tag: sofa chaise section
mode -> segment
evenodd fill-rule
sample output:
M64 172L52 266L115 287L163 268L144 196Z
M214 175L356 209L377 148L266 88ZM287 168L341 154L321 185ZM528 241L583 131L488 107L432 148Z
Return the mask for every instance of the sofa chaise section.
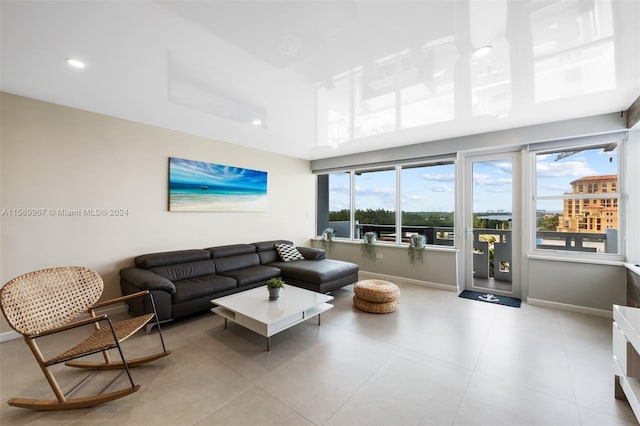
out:
M284 244L293 245L291 241L281 240L252 243L256 248L262 264L277 268L281 271L283 280L288 284L321 293L327 293L354 283L358 280L359 265L352 263L338 260L326 259L325 250L306 247L297 247L298 251L304 256L304 260L297 260L286 262L282 261L275 248L275 244Z

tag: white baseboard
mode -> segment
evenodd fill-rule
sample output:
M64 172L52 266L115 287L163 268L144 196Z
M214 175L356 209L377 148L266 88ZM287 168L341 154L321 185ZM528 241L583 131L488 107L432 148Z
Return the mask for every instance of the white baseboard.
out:
M22 337L20 334L15 331L12 331L14 330L6 332L0 333L0 343L7 341L14 340Z
M609 311L601 309L592 308L562 303L543 300L532 298L527 298L527 302L528 304L536 306L562 310L579 313L607 318L613 318L612 311Z
M114 315L128 312L128 306L125 302L121 303L115 304L114 305L100 309L100 313L104 313L108 315ZM23 336L19 333L14 330L0 333L0 343L7 341L14 340L22 337ZM89 317L86 313L78 318L83 319Z
M384 280L396 283L401 283L413 285L423 286L443 290L457 292L458 290L456 286L454 286L413 279L382 274L365 271L359 271L359 280L370 279L377 279Z
M525 302L531 305L573 312L607 318L612 318L612 311L562 303L532 298L527 298ZM387 275L365 271L359 271L359 280L370 279L379 279L397 283L404 283L413 285L424 286L448 291L457 292L458 290L456 286L447 285L443 284L406 278Z

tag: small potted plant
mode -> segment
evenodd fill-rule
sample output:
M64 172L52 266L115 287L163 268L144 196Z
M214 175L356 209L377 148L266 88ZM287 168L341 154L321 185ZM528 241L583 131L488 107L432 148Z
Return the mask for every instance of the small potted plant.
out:
M332 247L334 236L335 236L335 232L333 228L328 228L323 231L321 243L322 247L325 251L330 252Z
M377 240L377 236L375 232L369 231L371 232L365 232L363 236L363 241L362 239L360 250L361 248L361 254L366 257L372 260L375 260L375 245Z
M278 300L279 296L280 289L285 287L285 282L279 277L268 279L267 283L267 287L269 292L269 300Z
M408 249L410 263L413 264L418 260L423 264L423 253L426 243L426 239L424 235L414 234L410 236L410 241Z

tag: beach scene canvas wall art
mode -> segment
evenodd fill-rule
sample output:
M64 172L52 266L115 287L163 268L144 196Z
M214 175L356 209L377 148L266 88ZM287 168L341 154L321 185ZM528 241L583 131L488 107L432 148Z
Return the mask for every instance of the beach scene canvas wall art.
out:
M169 162L169 211L267 211L267 172L243 168L170 157Z

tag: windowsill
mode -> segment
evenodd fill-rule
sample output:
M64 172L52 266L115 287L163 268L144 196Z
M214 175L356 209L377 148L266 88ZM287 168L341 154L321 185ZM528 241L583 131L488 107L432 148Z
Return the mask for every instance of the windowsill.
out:
M625 267L629 270L633 272L637 275L640 275L640 264L624 263Z
M455 253L460 252L456 247L428 245L424 247L424 251L447 252ZM393 243L377 241L374 246L394 249L398 249L407 250L408 244L397 245ZM351 245L361 245L361 240L335 239L331 242L335 243ZM310 240L319 242L324 241L319 237L312 237Z
M613 260L609 260L593 258L587 259L583 258L571 257L562 257L549 255L535 254L528 254L526 257L529 259L536 260L555 261L559 262L580 263L593 264L615 266L625 266L625 263L623 261Z

